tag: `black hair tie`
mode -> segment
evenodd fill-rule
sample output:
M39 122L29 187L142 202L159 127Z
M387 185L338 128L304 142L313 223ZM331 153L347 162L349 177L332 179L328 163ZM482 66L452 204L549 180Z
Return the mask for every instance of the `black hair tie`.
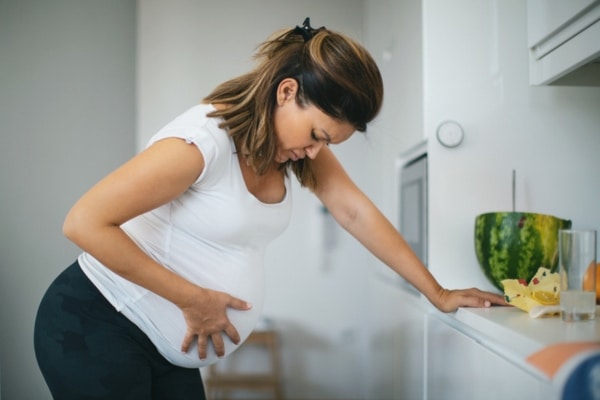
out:
M322 30L326 29L324 26L317 29L312 28L310 25L310 19L308 16L304 21L302 25L302 27L298 26L295 27L294 32L294 33L299 34L303 37L305 43L309 41L316 34Z

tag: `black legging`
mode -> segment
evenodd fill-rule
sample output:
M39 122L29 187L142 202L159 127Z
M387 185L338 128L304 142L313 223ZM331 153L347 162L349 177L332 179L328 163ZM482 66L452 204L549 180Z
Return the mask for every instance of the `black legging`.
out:
M178 367L171 364L161 355L143 332L113 307L87 278L76 261L56 278L46 293L39 307L35 323L34 342L37 362L55 400L72 399L82 400L87 399L169 399L205 399L203 384L199 370Z

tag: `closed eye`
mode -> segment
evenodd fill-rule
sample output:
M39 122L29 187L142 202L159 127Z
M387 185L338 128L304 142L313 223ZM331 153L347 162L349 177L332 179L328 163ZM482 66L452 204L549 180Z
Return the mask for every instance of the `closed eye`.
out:
M325 143L328 147L330 143L330 140L328 136L325 138L319 138L316 134L314 130L312 130L311 133L311 139L315 141L325 141Z

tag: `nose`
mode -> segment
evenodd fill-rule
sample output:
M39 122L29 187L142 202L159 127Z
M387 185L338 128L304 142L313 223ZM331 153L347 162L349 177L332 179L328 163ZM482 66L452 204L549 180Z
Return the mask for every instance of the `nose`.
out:
M317 142L312 144L304 149L306 156L312 159L316 158L319 152L325 144L324 142L320 141Z

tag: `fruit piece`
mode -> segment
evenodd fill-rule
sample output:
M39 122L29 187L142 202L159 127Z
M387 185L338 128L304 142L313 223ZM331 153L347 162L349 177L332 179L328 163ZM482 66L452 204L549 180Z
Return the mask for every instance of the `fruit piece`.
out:
M537 301L530 297L518 297L511 300L510 304L524 311L529 312L532 308L540 305Z
M475 248L477 259L482 270L491 283L499 289L503 291L502 281L506 279L521 279L529 282L536 273L540 267L547 268L552 272L556 270L558 262L558 230L571 228L571 221L561 219L548 215L532 213L510 212L492 212L477 216L475 223Z
M583 287L586 290L591 290L593 286L594 282L595 282L596 299L596 303L600 305L600 263L595 264L593 263L589 265L584 276ZM596 269L595 274L595 281L594 279L594 265Z
M537 301L542 305L555 305L559 304L560 300L560 298L553 293L552 292L540 290L541 291L536 291L532 293L532 298Z
M558 273L553 273L548 269L544 268L540 268L533 278L528 286L531 292L538 291L544 291L552 293L556 297L560 291L560 277Z
M524 285L522 279L506 279L501 282L504 288L505 298L508 303L518 308L528 312L534 307L542 305L555 305L559 303L560 299L560 279L558 273L551 273L549 269L543 268L539 268L528 284Z

